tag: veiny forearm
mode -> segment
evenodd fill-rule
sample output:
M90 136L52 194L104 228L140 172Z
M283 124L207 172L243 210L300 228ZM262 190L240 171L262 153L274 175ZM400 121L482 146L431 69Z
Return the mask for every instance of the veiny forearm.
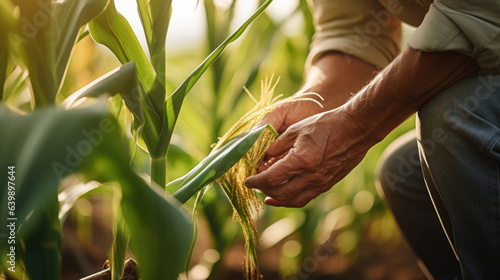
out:
M364 88L343 106L342 110L361 126L362 138L372 144L380 141L391 131L415 112L434 96L467 75L477 71L478 67L474 60L464 55L454 52L421 52L406 46L404 51L386 68Z
M317 93L325 100L320 100L320 98L315 96L308 96L319 101L324 106L321 107L314 103L309 101L296 102L286 103L281 105L263 119L259 125L266 123L272 125L279 133L283 133L288 127L304 119L319 113L325 112L339 107L352 97L353 93L357 92L371 80L375 76L377 69L374 67L356 58L352 57L346 58L345 54L335 52L325 54L315 61L306 75L304 84L298 93L313 92Z
M320 57L312 66L306 74L305 82L300 92L315 92L319 94L325 99L322 103L324 107L322 111L327 111L339 107L352 97L353 93L359 92L370 80L374 78L377 71L375 67L361 60L354 57L350 57L346 60L346 54L335 52L329 52Z

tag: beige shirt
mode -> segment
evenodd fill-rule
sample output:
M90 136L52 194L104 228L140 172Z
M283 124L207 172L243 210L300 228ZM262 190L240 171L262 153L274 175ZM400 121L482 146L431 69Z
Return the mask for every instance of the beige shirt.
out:
M500 73L500 0L358 0L308 0L313 12L316 31L306 65L310 66L312 62L324 53L330 51L339 51L359 58L377 67L383 67L390 63L400 50L401 36L401 21L418 27L406 42L411 47L418 50L431 52L454 51L467 55L476 60L484 73Z

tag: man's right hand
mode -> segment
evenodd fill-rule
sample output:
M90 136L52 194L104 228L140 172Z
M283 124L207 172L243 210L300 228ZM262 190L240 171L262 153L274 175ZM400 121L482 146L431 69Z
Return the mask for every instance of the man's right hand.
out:
M346 59L347 55L335 52L325 54L316 60L307 73L305 84L297 94L308 92L314 92L320 95L324 100L314 95L308 96L315 99L323 105L323 108L314 102L301 100L295 102L285 103L276 107L273 111L266 115L256 126L261 126L270 123L281 136L288 128L296 123L316 114L336 108L344 104L348 99L352 97L352 93L358 91L370 81L376 73L377 69L363 61L353 57ZM273 163L285 156L283 155L273 158L265 157L257 169L257 173L267 170Z
M320 102L323 106L323 108L314 102L308 101L299 101L283 104L279 106L265 117L258 125L270 124L281 134L290 126L304 119L316 114L336 108L342 105L352 96L351 94L358 91L370 81L374 76L377 69L363 61L338 52L331 52L323 55L315 61L308 71L305 82L302 88L298 93L314 92L320 95L325 101L315 96L309 96Z
M272 111L265 116L256 126L257 127L268 124L271 124L280 135L290 126L304 119L323 111L323 108L316 103L312 101L300 100L296 101L282 104L278 106Z

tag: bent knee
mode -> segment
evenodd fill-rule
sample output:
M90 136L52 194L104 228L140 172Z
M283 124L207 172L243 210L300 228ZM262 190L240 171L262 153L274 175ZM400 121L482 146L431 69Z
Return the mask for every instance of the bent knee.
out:
M388 200L395 199L401 195L410 196L418 196L427 195L427 191L423 179L420 163L417 141L415 137L415 131L410 131L390 144L384 152L378 164L377 171L377 186L379 194Z

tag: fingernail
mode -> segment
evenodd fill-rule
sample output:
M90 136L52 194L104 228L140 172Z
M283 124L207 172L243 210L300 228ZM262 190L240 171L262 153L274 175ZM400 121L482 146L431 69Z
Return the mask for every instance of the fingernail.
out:
M273 199L270 197L266 197L264 201L265 204L271 206L275 206L274 199Z

